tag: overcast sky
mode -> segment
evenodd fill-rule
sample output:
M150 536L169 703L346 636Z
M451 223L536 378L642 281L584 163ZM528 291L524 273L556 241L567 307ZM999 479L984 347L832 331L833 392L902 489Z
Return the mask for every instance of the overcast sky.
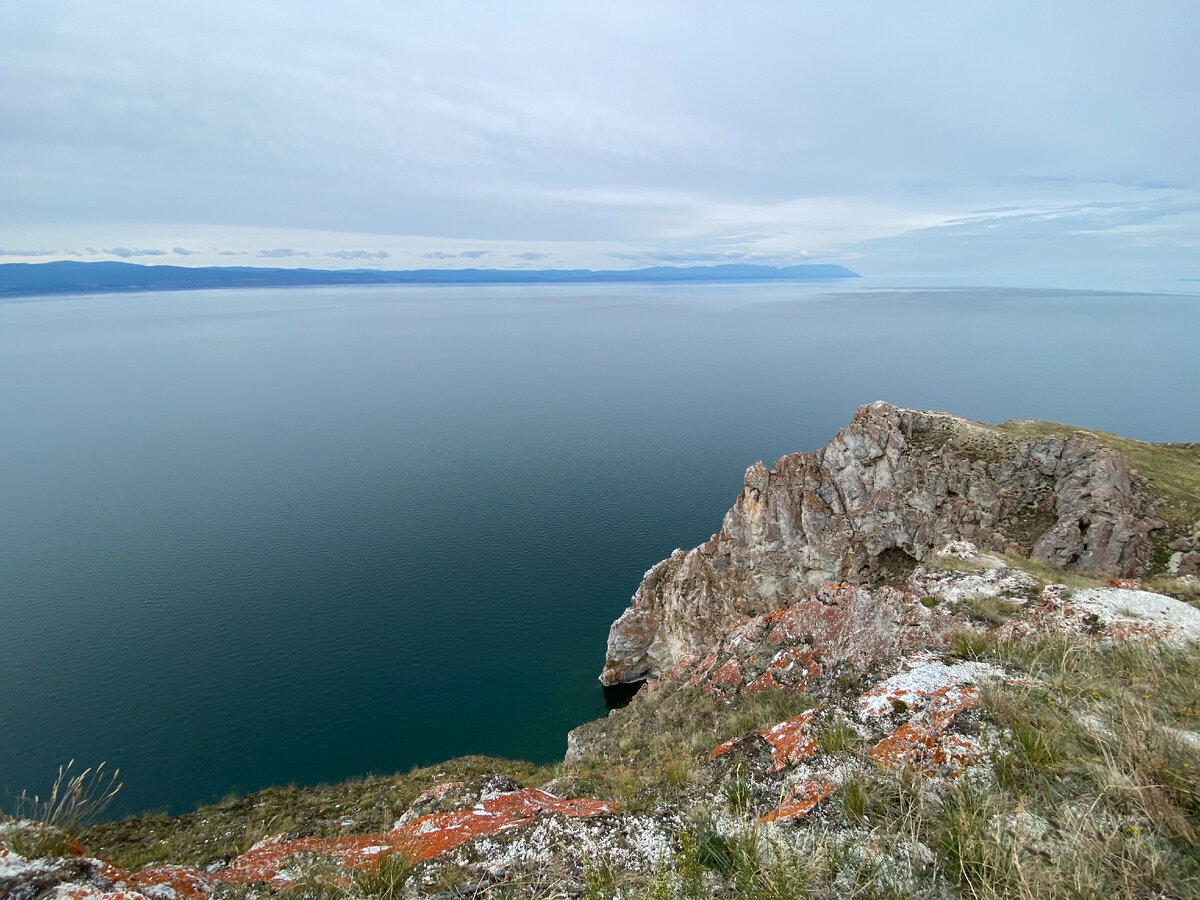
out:
M1184 287L1200 272L1200 2L1176 2L747 2L427 3L413 2L90 2L9 0L0 26L0 262L80 258L159 263L411 267L443 266L624 268L663 263L836 261L874 278L954 276L989 283Z

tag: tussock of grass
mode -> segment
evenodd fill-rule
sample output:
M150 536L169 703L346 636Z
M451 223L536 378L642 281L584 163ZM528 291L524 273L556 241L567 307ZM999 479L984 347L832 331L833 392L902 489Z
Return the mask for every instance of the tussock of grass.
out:
M836 754L860 747L863 742L861 737L853 727L844 721L838 719L822 728L818 734L818 746L823 753L830 754Z
M1200 889L1200 751L1177 735L1200 690L1200 650L1177 651L1147 642L1130 642L1103 649L1059 634L977 646L977 656L1031 675L1025 684L987 685L981 693L983 714L1004 731L994 757L996 780L988 798L958 797L949 811L959 824L947 840L960 842L975 831L973 857L955 844L949 858L962 861L959 882L969 896L1102 896L1125 897L1182 896ZM986 831L1027 809L1045 819L1061 840L1051 866L1014 842L1008 833Z
M350 874L355 894L360 897L375 900L398 900L417 867L417 862L398 852L383 854L375 864L367 868L355 870Z
M31 825L8 832L6 842L14 851L27 858L66 855L80 831L95 821L110 805L122 787L118 779L120 770L105 771L105 763L73 773L74 759L59 768L57 776L45 798L24 792L16 799L16 818L28 820Z
M961 601L960 606L971 618L989 627L997 627L1017 615L1021 611L1012 602L997 598L967 598Z

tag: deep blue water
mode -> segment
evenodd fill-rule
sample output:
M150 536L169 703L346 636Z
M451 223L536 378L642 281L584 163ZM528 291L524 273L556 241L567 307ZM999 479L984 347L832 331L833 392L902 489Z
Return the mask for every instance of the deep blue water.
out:
M654 561L709 537L736 496L747 464L822 445L861 403L882 399L994 421L1021 416L1067 421L1151 440L1200 440L1195 334L1200 334L1200 297L1005 290L873 290L854 285L365 287L93 296L0 302L0 792L45 791L60 761L119 765L126 785L115 813L168 808L174 811L268 784L329 781L477 752L549 761L562 755L567 729L605 712L598 682L607 628Z

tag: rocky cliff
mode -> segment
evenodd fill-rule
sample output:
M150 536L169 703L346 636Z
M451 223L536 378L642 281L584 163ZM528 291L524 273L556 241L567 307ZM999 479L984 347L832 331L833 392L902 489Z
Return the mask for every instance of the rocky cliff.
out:
M944 413L910 410L879 402L861 407L847 425L820 451L784 456L770 470L760 462L747 469L744 488L716 534L706 543L687 552L678 550L647 572L630 605L611 628L601 681L607 685L651 678L706 651L731 623L788 606L813 594L826 582L875 583L905 577L915 564L949 541L964 540L991 550L1016 553L1058 568L1088 575L1128 576L1149 573L1156 557L1151 533L1164 528L1145 485L1130 474L1121 455L1088 431L1026 438L1017 430L984 425Z
M654 674L629 705L571 731L564 765L552 767L477 757L332 786L271 788L176 817L146 816L84 828L79 796L64 820L55 804L23 804L22 817L0 816L0 900L509 900L519 897L655 900L876 897L921 900L1200 897L1200 447L1153 445L1028 420L992 426L879 404L864 407L824 450L750 468L744 490L711 542L654 566L613 633L607 679ZM1118 576L1163 569L1142 581Z

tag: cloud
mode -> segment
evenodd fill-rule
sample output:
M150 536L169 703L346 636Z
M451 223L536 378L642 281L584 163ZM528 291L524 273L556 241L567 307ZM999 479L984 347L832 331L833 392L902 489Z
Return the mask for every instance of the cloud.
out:
M383 250L372 252L361 250L343 250L339 251L328 251L323 256L345 260L366 259L378 259L380 260L389 258L390 254Z
M544 245L557 265L619 264L607 251L645 251L644 261L716 262L707 252L829 253L1002 205L1050 205L1167 190L1196 194L1200 173L1193 114L1200 59L1192 45L1200 20L1196 0L1161 0L1150 17L1134 4L1097 4L1079 0L1015 8L999 0L951 5L932 18L891 3L862 16L861 4L771 4L767 17L749 15L736 4L705 4L701 14L685 3L501 4L488 15L465 15L453 5L367 4L372 14L348 17L325 5L279 29L273 3L243 0L214 15L202 4L176 4L145 22L131 4L75 5L65 18L54 4L19 4L0 36L0 121L20 139L0 143L0 238L9 246L76 246L137 241L169 249L185 234L191 242L256 248L404 246L402 259L434 246L491 247L495 264L541 263L520 253ZM929 254L927 271L977 270L976 255ZM323 237L247 236L238 229L274 229L282 223ZM78 229L68 236L32 236L30 222ZM473 257L440 250L424 258L464 264ZM1100 258L1077 255L1074 269L1086 275ZM195 237L202 224L226 229L219 237Z
M214 250L218 255L225 256L239 256L248 255L247 251L219 250Z
M167 252L157 248L145 249L133 249L122 247L115 247L101 251L107 254L123 258L151 256L165 256Z
M991 284L1021 284L1035 277L1036 283L1066 287L1109 287L1140 284L1148 271L1169 278L1193 269L1200 231L1200 202L1174 195L1133 201L1056 204L985 210L949 219L942 224L849 245L846 249L861 258L855 269L868 276L927 275L946 270L948 260ZM1079 273L1078 260L1091 260L1088 275Z
M480 250L469 250L467 251L463 251L458 254L459 258L478 259L485 256L494 255L492 251Z
M512 254L512 258L520 259L530 261L539 261L548 258L549 254L545 253L530 251L518 254Z
M289 248L275 248L271 249L258 250L257 257L262 258L279 258L302 257L309 257L310 253L303 251L299 251Z
M606 255L612 258L624 261L665 263L730 262L742 261L748 258L749 254L739 251L712 252L708 251L673 251L650 250L633 252L611 252Z
M49 250L7 250L0 247L0 256L12 256L31 257L56 255L59 251Z
M194 255L199 252L180 247L173 247L172 252L177 255L186 256L190 255Z

